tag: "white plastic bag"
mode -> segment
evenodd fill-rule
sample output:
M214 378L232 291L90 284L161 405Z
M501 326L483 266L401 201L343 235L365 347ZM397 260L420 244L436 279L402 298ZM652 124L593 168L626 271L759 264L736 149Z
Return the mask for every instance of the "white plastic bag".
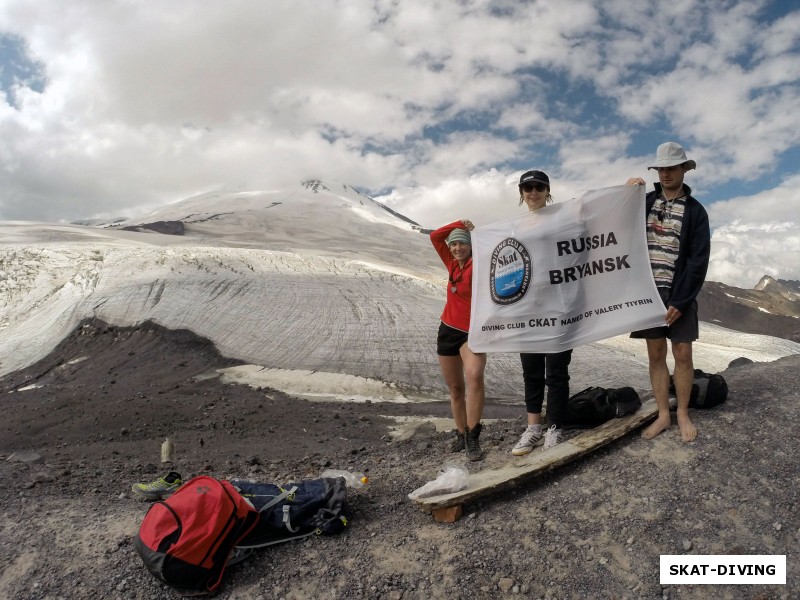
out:
M439 495L456 492L465 489L468 485L469 473L466 466L448 463L440 469L436 478L408 494L408 497L413 500Z

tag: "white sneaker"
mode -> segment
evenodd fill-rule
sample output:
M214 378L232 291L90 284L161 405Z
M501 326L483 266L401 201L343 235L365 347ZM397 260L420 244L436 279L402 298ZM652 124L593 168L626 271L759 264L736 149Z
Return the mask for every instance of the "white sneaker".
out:
M538 442L542 437L541 425L528 425L521 437L511 451L512 455L518 456L525 455L531 452L536 442Z
M553 425L545 432L544 437L544 449L546 450L553 447L561 442L562 432Z

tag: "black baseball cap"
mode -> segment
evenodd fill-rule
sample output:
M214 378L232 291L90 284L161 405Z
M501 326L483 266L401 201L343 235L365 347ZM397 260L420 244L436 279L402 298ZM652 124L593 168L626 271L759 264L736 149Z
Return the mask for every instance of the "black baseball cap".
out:
M526 172L521 175L519 183L520 186L525 183L539 182L544 184L550 187L549 178L545 172L538 170L532 170Z

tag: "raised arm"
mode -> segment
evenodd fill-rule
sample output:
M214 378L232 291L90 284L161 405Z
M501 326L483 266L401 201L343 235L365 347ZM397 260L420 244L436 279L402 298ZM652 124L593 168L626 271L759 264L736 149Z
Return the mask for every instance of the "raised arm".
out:
M475 228L471 221L467 220L460 220L438 228L430 233L430 238L433 245L444 264L449 267L450 263L452 259L452 255L446 241L451 232L455 229L465 229L469 231Z

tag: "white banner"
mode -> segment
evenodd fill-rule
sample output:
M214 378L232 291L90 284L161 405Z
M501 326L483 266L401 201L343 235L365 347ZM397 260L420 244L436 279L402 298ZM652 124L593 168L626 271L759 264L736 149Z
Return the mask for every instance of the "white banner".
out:
M516 218L477 228L472 231L473 270L472 305L469 345L474 352L558 352L634 330L663 325L666 312L652 277L646 241L644 186L623 185L587 192L577 199L551 205Z

